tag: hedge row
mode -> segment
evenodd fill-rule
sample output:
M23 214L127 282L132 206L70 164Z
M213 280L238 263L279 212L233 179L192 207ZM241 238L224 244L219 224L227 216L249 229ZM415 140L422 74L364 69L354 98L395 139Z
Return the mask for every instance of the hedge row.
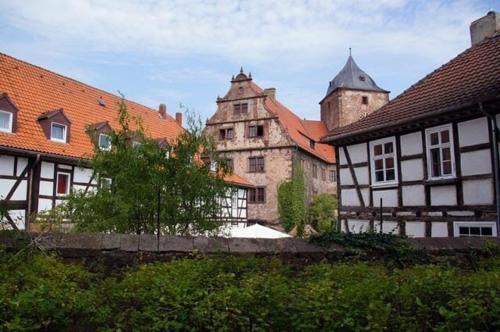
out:
M331 265L323 264L312 265L300 272L293 272L276 260L249 258L236 258L189 260L144 265L116 276L89 272L80 266L62 263L53 257L41 255L17 257L0 252L0 330L57 330L186 331L381 331L423 331L500 330L500 260L496 257L488 259L479 271L466 271L445 267L425 265L401 269L388 269L382 265L357 263Z

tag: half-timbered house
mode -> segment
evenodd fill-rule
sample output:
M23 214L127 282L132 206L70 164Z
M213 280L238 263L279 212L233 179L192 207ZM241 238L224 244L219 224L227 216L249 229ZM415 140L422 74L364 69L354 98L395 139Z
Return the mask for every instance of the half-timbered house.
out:
M389 103L360 120L349 125L332 130L322 141L335 145L338 161L338 188L340 220L340 228L345 231L357 232L370 231L392 232L415 237L498 236L499 183L498 124L500 117L500 19L499 13L492 12L471 24L472 46L412 86Z
M88 162L92 156L96 143L100 149L108 149L110 142L106 133L114 127L118 127L117 112L119 97L64 76L0 53L0 201L2 208L8 210L3 220L12 227L22 229L29 228L30 216L42 211L51 209L62 202L72 190L91 190L107 179L96 179ZM164 104L160 105L159 110L154 110L132 101L126 100L126 106L132 116L141 118L146 133L152 137L168 141L173 141L182 130L182 113L177 113L174 120L167 112ZM250 184L244 179L235 174L228 176L227 181L231 187L226 198L222 198L221 217L225 220L240 223L246 221L246 192ZM93 127L94 139L90 138L86 129Z

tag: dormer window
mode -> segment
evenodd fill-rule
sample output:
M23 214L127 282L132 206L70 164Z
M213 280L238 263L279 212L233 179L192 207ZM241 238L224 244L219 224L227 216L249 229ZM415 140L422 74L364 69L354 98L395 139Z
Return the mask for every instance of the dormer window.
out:
M310 140L309 144L310 142L310 148L315 149L315 142L312 140Z
M102 133L99 135L98 143L99 149L106 151L112 150L111 149L111 138L109 135Z
M5 132L11 133L12 132L13 122L13 115L11 112L7 112L2 110L0 110L0 131Z
M66 143L67 135L67 127L66 125L53 122L51 125L51 138L49 138L53 141Z

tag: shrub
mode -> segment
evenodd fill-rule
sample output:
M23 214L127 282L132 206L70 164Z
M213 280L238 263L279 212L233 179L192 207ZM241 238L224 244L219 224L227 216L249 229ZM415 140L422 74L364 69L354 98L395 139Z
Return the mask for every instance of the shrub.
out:
M336 219L335 212L337 208L337 200L335 196L328 194L324 193L318 195L314 197L309 207L308 212L308 219L310 224L317 230L321 232L328 231L335 229L336 223Z

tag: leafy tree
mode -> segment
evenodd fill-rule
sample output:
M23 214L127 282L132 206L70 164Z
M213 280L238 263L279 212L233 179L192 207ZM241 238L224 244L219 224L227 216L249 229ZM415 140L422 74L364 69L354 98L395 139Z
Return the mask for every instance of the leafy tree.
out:
M219 162L211 138L203 135L201 121L196 119L188 112L188 128L175 141L171 142L151 138L145 135L140 119L131 117L127 111L126 105L123 100L119 104L118 116L119 128L110 132L111 149L107 151L96 148L91 164L94 171L94 177L100 185L95 191L89 192L78 191L70 195L66 208L69 217L76 225L78 230L130 233L156 233L159 225L161 234L177 234L184 235L215 230L222 224L216 217L219 207L219 199L228 189L224 181L225 167L219 167L219 172L210 171L210 163L204 162L200 155L208 155L213 162ZM95 139L99 136L89 128L89 136Z
M336 197L330 194L325 193L314 196L313 200L310 205L308 211L308 221L316 230L321 231L327 231L335 228L336 223L336 219L335 212L337 208L337 201Z
M281 183L278 187L278 205L281 221L287 232L297 225L299 235L301 234L304 226L306 212L304 186L304 176L303 171L300 165L296 163L291 180Z

